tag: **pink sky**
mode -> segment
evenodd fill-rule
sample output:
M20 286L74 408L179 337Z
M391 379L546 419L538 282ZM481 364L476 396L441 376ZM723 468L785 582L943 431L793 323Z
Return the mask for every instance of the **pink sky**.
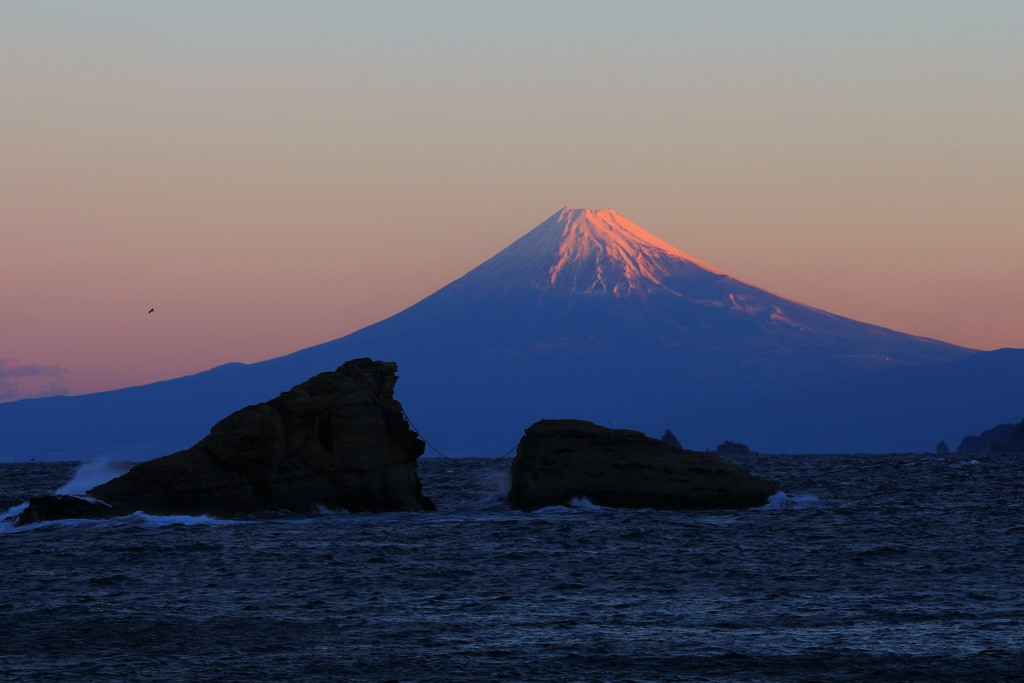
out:
M338 337L410 305L500 250L564 205L610 207L686 252L761 288L853 318L981 349L1024 345L1024 132L1023 6L1014 2L854 3L645 3L641 8L573 2L517 3L497 8L475 3L333 5L272 3L201 2L141 4L100 0L94 2L6 3L0 6L0 143L0 400L60 390L83 393L178 376L232 361L254 362Z

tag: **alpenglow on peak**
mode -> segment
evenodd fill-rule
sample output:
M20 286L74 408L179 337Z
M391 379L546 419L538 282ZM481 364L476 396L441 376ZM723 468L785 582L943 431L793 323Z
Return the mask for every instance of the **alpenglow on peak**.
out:
M571 291L579 294L612 295L643 294L659 291L673 291L666 281L672 278L702 276L721 277L723 272L685 253L653 235L612 209L594 209L563 207L538 226L471 273L466 277L511 286Z

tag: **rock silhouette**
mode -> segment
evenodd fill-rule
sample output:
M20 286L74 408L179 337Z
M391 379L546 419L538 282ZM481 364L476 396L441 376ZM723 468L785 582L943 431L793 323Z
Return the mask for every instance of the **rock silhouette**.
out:
M19 523L74 516L111 516L139 510L152 514L203 514L232 517L271 511L312 512L322 508L352 511L419 511L435 509L431 501L422 494L415 461L424 451L424 442L410 429L400 404L393 398L397 364L363 358L349 361L333 372L322 373L269 401L244 408L215 424L208 436L187 450L138 464L127 473L87 492L103 506L89 509L83 499L70 496L50 496L34 499L19 518Z
M16 521L17 526L60 519L102 519L111 518L122 514L115 508L109 505L98 501L90 500L73 495L54 494L30 498L28 507L19 514Z
M1024 421L1018 424L1010 423L1001 424L984 431L977 435L969 435L963 438L957 449L959 454L972 454L996 452L1004 450L1014 450L1003 447L1013 444L1015 431L1020 425L1024 425Z
M608 507L684 509L744 508L762 505L778 490L774 484L749 474L737 466L710 454L686 451L632 430L610 429L581 420L541 420L526 430L511 466L511 485L507 501L525 512L548 506L566 504L575 498L585 497L595 504Z
M992 447L992 452L1013 452L1015 453L1024 452L1024 420L1016 425L1008 437L1004 440L993 442Z
M727 439L716 447L715 453L719 455L738 455L751 454L752 452L750 448L744 444Z

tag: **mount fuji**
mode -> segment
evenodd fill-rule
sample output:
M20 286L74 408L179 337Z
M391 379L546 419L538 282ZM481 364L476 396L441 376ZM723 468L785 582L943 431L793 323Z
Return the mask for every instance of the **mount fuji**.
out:
M941 437L952 442L991 423L1018 418L1024 402L1024 351L980 352L848 319L766 292L674 248L614 211L564 208L483 264L403 312L336 340L253 365L229 364L196 375L99 394L26 400L0 405L0 459L122 457L140 460L184 448L199 440L216 421L245 404L264 401L319 372L361 356L398 361L401 379L395 392L424 438L450 456L499 456L516 444L524 428L540 418L579 418L656 435L670 427L689 448L707 448L730 436L765 452L864 452L930 450Z

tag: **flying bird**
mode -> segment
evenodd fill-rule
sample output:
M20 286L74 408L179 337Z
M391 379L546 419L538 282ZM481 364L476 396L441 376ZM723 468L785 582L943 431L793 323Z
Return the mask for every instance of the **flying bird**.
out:
M153 313L155 309L154 308L150 308L148 312L149 314Z

